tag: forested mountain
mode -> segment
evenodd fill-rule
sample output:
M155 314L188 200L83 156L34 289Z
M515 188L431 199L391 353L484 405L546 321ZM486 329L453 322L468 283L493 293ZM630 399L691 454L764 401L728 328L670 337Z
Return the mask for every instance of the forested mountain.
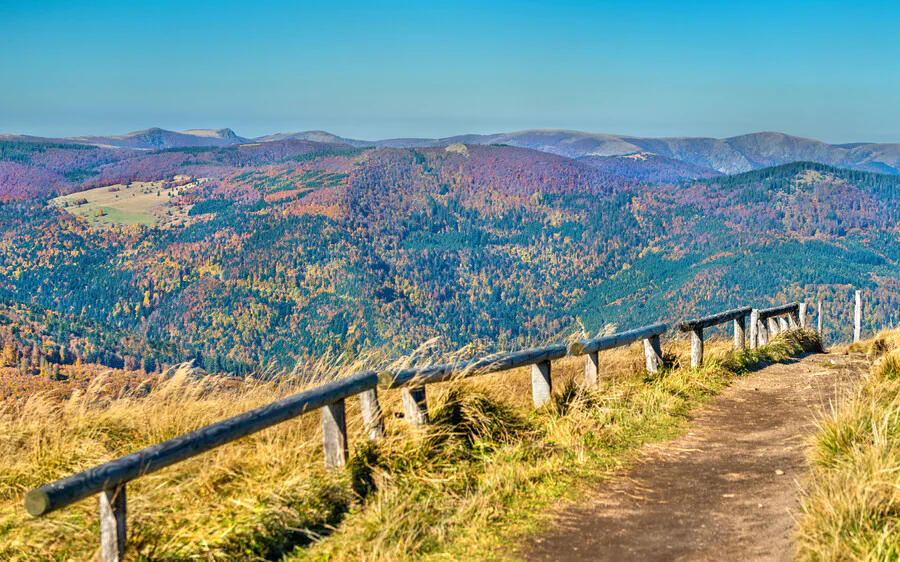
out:
M616 156L588 156L579 158L579 161L623 177L656 184L664 184L686 180L714 177L722 174L707 167L700 166L657 154L646 152Z
M385 343L407 351L435 336L450 350L470 345L507 347L542 341L573 329L594 332L613 322L628 327L746 304L765 305L790 299L823 300L828 307L829 336L846 339L852 290L867 290L867 322L879 326L896 321L900 297L899 178L802 162L727 177L653 157L579 160L526 148L464 144L413 149L363 148L290 139L247 146L128 151L59 144L0 142L0 170L7 171L0 193L0 295L14 308L30 307L66 321L33 338L0 332L17 351L17 362L38 346L74 357L88 352L81 340L109 348L113 361L148 367L194 357L210 370L242 373L332 351L357 351ZM104 228L49 200L55 195L93 188L124 195L129 181L173 182L175 176L203 179L159 201L158 210L190 209L178 224L117 222L114 212ZM652 164L635 172L634 160ZM146 357L135 349L157 349Z
M18 367L23 373L38 374L52 372L54 366L92 364L120 369L153 371L164 366L178 363L191 358L174 344L151 341L133 334L117 331L94 321L63 314L42 307L0 298L0 367Z
M317 152L333 152L349 146L301 141L285 141L225 147L192 147L151 151L139 151L102 148L89 145L26 141L0 141L0 202L51 197L94 187L110 185L124 182L161 180L181 174L190 174L222 180L247 166L256 166Z

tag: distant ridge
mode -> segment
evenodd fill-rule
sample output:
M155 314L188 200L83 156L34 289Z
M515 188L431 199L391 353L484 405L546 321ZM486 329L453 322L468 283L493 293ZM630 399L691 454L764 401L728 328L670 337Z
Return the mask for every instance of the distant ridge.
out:
M449 146L456 143L481 145L500 144L532 149L576 159L587 159L591 165L603 167L628 165L641 166L651 165L645 160L630 162L611 162L603 159L643 154L652 156L652 166L667 174L661 167L674 166L673 176L700 177L709 174L733 174L798 161L810 161L847 168L883 173L900 174L900 143L853 143L837 145L775 132L759 132L721 139L706 137L684 137L650 138L566 130L539 129L483 135L471 134L436 139L414 138L401 138L370 141L341 137L321 130L274 134L252 139L239 136L230 129L198 129L178 132L157 128L115 136L87 136L59 139L52 139L18 135L0 135L0 139L34 142L65 142L115 148L147 150L204 146L231 146L245 143L299 140L364 147L401 148Z
M255 138L255 142L265 142L291 140L304 140L318 142L329 143L346 144L359 147L364 146L373 146L375 143L359 140L345 138L320 130L311 131L288 133L281 133Z
M798 161L813 161L837 166L883 173L900 174L900 144L862 144L849 147L833 145L814 140L772 132L753 133L724 139L693 137L648 138L559 130L530 130L483 136L477 139L470 137L465 141L460 141L458 136L431 142L437 144L459 142L482 144L505 144L539 150L573 158L622 156L641 153L649 153L671 158L720 173L733 174Z
M134 132L122 136L78 137L70 140L75 142L79 141L99 146L108 146L118 148L145 149L159 149L201 146L229 146L249 142L249 139L238 136L229 128L215 130L207 129L198 129L181 132L170 131L158 128L151 128L146 130Z
M197 129L181 132L171 131L159 128L150 128L145 130L128 133L123 135L103 136L85 136L66 138L44 138L19 135L0 135L0 140L16 140L34 142L61 142L92 145L102 147L144 150L206 146L228 146L251 142L251 140L237 135L230 129Z

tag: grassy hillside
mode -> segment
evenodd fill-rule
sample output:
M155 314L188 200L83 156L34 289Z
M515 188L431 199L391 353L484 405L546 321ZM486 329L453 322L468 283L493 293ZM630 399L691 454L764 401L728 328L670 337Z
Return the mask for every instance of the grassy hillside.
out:
M752 367L819 347L815 337L797 332L780 337L765 349L736 355L726 351L729 342L711 344L708 365L699 370L683 368L689 348L676 340L663 346L668 365L658 377L644 375L641 346L601 353L601 371L608 376L599 388L582 387L582 361L562 361L554 365L555 396L548 406L536 411L531 406L528 369L429 386L431 424L422 432L412 432L400 417L399 392L382 393L388 437L375 445L364 441L356 401L349 401L351 460L347 472L327 475L322 467L319 415L307 415L129 484L129 526L135 555L154 560L261 558L295 560L395 560L401 558L467 558L514 552L515 539L540 524L535 514L558 498L576 499L579 490L624 465L640 444L670 437L682 428L691 409ZM186 368L149 381L144 387L112 396L103 392L105 380L63 402L38 394L25 401L5 403L0 417L0 465L0 559L87 559L98 546L96 501L84 501L41 519L29 519L21 507L25 490L306 388L310 379L325 380L361 366L324 361L293 378L271 382L237 379L231 387Z
M115 226L140 224L144 225L177 226L184 222L189 211L189 206L177 205L172 201L179 201L183 192L199 185L198 181L189 181L185 179L174 184L169 182L138 182L100 187L54 198L49 203L70 214L82 218L93 226L101 228L111 228Z

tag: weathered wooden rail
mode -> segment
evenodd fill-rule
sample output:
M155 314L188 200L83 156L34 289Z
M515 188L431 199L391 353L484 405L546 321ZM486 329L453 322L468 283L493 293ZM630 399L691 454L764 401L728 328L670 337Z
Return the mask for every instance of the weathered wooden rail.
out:
M800 327L806 328L808 320L808 305L795 302L780 306L763 309L754 310L751 316L751 349L767 344L770 338L789 329Z
M327 469L341 469L349 458L344 400L359 395L366 438L378 439L385 434L377 390L401 389L406 421L415 427L428 424L426 385L454 379L500 372L531 366L532 396L534 407L541 407L550 400L552 391L551 362L569 356L585 356L585 381L594 386L600 378L598 352L643 341L647 372L658 373L663 362L660 337L669 329L666 324L659 323L628 331L568 344L560 344L492 355L474 360L379 372L363 371L196 430L29 491L25 497L25 508L32 516L41 516L93 495L100 495L101 558L106 562L121 560L126 545L126 486L128 482L236 440L317 409L321 410L324 459ZM762 322L802 310L793 304L758 311L747 307L680 323L680 330L692 332L692 366L702 365L703 329L734 320L736 349L744 348L744 318L752 315L751 329L766 330ZM751 346L766 339L751 334ZM799 323L805 326L805 305Z
M647 372L657 374L663 363L660 336L667 331L667 324L659 323L629 331L570 344L568 348L569 354L573 356L585 356L585 375L586 381L589 385L598 383L599 377L599 352L631 344L643 340Z
M536 408L541 406L549 399L551 388L550 361L565 357L567 353L567 346L563 344L549 346L502 354L497 354L476 360L383 372L378 375L379 382L378 386L383 389L401 388L406 418L414 425L422 425L427 423L427 406L424 385L453 379L499 372L532 365L533 402Z
M745 348L745 318L751 314L752 308L744 307L683 322L679 326L681 332L691 332L691 366L695 368L702 366L704 351L704 329L732 321L734 328L734 348L739 351Z
M377 374L373 371L367 371L324 385L179 436L30 491L25 496L25 507L31 515L43 515L105 490L110 491L136 478L140 477L298 416L306 412L328 406L342 406L345 398L375 387L377 383Z

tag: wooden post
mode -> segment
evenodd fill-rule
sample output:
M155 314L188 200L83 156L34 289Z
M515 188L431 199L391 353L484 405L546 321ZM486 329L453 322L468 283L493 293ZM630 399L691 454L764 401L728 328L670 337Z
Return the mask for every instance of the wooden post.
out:
M126 543L127 534L126 529L126 486L123 484L115 488L108 489L100 493L99 497L100 509L101 557L102 562L118 562L123 559Z
M547 361L532 365L532 380L533 402L535 408L541 407L549 401L552 391L551 368L551 363Z
M758 331L757 335L758 341L758 347L761 347L767 345L769 340L769 333L765 323L763 320L758 320L758 325L757 329Z
M779 333L779 329L777 319L773 317L767 318L768 330L768 334L770 339Z
M817 328L820 338L823 337L823 306L821 301L818 301L817 306Z
M854 328L853 342L858 342L861 338L862 303L861 296L861 292L857 290L855 294Z
M785 332L789 330L790 329L790 325L788 319L783 316L778 318L779 330L779 332Z
M660 335L656 335L643 340L647 372L653 374L657 374L663 363L663 358L661 348Z
M702 366L703 360L704 349L703 332L703 328L697 328L691 332L691 368L697 368Z
M365 430L370 440L378 440L384 436L384 421L380 406L378 401L377 390L373 388L359 393L363 421Z
M808 303L800 303L799 308L799 320L800 328L805 329L808 327Z
M428 421L428 415L425 386L420 387L405 387L401 389L401 394L406 418L409 424L418 427L427 425Z
M593 352L585 355L585 381L588 386L596 386L599 381L599 361L598 352Z
M733 319L734 329L734 348L739 351L745 349L745 316Z
M342 399L324 406L321 410L325 465L328 470L340 470L345 466L348 454L345 409L345 401Z
M751 349L756 349L759 345L759 309L753 309L750 316L750 331L749 338L750 340L749 345Z
M799 320L799 311L795 311L788 314L785 319L790 330L794 330L800 327Z

